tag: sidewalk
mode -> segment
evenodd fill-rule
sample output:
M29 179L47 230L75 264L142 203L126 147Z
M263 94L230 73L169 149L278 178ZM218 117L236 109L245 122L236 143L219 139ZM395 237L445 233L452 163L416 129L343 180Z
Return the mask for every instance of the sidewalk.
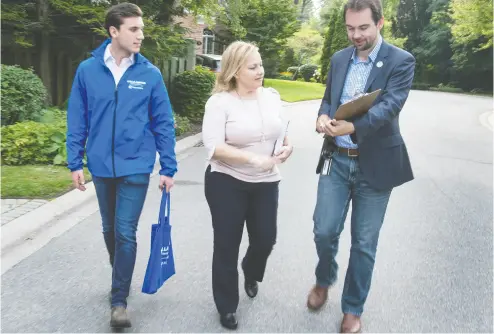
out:
M1 199L1 226L29 212L34 210L48 202L47 200L35 199L34 200L28 199Z

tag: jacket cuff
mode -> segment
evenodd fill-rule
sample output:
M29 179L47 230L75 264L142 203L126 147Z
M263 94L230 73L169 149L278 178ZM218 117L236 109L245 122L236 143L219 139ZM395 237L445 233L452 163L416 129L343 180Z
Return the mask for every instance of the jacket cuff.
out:
M172 171L168 169L161 169L159 172L160 175L166 176L172 178L173 178L176 172L177 171Z
M71 172L80 171L78 170L83 170L83 165L82 163L79 165L74 166L76 167L72 166L68 166L68 167Z

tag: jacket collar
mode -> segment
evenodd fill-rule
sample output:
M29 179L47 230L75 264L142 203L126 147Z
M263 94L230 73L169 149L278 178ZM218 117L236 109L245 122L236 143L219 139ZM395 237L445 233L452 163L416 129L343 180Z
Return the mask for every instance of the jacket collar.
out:
M91 52L91 55L96 58L100 60L104 63L105 61L104 57L107 46L111 43L111 39L109 38L108 38L98 47ZM149 62L149 60L144 57L141 53L137 53L135 54L134 55L134 63L137 63L136 64Z

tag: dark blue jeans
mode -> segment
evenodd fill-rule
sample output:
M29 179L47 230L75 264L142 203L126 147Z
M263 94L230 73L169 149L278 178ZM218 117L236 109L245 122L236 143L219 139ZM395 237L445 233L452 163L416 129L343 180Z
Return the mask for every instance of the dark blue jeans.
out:
M136 233L138 222L144 203L149 183L150 174L136 174L117 178L107 178L93 177L101 214L104 238L113 270L112 275L112 306L122 306L126 307L135 263L137 246L136 237Z
M349 263L345 279L342 297L342 312L360 316L370 288L380 230L383 222L387 206L391 193L391 189L383 191L372 188L366 181L362 179L357 158L352 158L336 152L333 157L333 161L329 175L320 175L318 187L317 202L314 214L314 238L319 259L316 271L317 285L325 287L333 285L337 278L338 265L335 259L338 249L340 235L343 230L350 202L352 202L351 231L351 246Z

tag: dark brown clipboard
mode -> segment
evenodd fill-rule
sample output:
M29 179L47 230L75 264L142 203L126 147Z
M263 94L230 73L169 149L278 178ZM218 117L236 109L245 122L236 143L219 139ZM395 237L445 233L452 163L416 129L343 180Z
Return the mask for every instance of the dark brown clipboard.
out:
M381 92L381 88L370 93L364 95L356 99L343 104L338 108L335 114L334 119L339 120L347 120L361 115L367 112L372 106L375 100Z

